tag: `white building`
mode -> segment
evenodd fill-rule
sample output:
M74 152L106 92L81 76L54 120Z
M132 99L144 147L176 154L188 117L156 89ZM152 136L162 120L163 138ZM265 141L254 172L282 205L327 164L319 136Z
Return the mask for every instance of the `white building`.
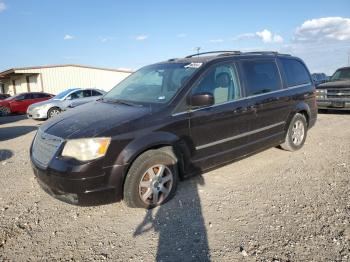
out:
M7 93L13 95L25 92L45 92L53 94L57 94L62 91L69 88L96 88L108 91L122 80L131 74L131 71L114 69L102 68L78 65L54 65L50 66L16 68L15 68L0 72L0 93Z

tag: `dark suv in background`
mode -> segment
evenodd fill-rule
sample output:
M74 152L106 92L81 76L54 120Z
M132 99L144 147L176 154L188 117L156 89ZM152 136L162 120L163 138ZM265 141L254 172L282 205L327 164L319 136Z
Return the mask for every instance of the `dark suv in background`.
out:
M117 85L100 100L80 106L62 114L42 125L35 136L30 151L32 165L39 182L46 191L59 198L72 203L79 203L84 196L111 190L118 199L124 199L128 206L150 208L164 203L173 196L179 179L211 169L265 149L279 145L284 149L292 151L300 149L303 145L309 128L315 124L317 113L314 85L309 72L304 63L299 58L273 52L247 52L222 51L192 55L185 58L173 59L142 68Z
M333 75L328 82L318 85L316 91L318 108L322 109L329 109L346 110L350 110L350 67L344 67L336 70L336 71Z

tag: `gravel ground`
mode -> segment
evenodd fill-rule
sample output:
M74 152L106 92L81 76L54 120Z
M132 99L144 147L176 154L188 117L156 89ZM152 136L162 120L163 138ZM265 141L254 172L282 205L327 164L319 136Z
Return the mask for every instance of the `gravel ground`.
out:
M309 133L304 149L292 153L273 148L245 159L180 183L177 194L174 199L163 206L149 211L128 208L122 203L85 207L74 206L59 201L46 194L38 185L30 168L28 149L36 129L41 123L18 116L0 118L0 261L72 260L83 261L97 260L126 261L238 261L350 261L350 113L334 113L320 114L317 124Z

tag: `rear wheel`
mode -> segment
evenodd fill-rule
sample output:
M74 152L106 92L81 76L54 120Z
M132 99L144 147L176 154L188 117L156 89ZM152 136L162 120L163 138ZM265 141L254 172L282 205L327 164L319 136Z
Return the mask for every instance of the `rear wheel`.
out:
M295 151L300 149L304 144L306 139L307 133L307 122L305 117L303 114L297 113L293 118L290 123L286 136L285 141L281 146L284 149L288 151Z
M166 150L149 150L139 156L132 165L127 175L124 186L124 202L130 207L152 208L163 204L173 197L177 187L178 179L177 160L173 153Z
M48 118L51 118L61 113L61 112L60 108L54 107L50 109L49 110L47 116L48 114Z

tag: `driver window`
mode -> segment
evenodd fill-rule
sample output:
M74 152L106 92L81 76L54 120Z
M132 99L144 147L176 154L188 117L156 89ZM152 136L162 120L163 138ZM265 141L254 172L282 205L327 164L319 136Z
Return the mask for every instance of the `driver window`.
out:
M83 93L83 97L90 97L91 95L91 90L84 90Z
M192 94L200 93L205 92L212 93L214 97L215 104L219 104L241 98L240 88L236 69L234 64L221 64L215 66L210 69L194 87L192 91Z
M71 100L82 98L83 98L83 91L81 90L79 91L77 91L68 96L68 99Z

